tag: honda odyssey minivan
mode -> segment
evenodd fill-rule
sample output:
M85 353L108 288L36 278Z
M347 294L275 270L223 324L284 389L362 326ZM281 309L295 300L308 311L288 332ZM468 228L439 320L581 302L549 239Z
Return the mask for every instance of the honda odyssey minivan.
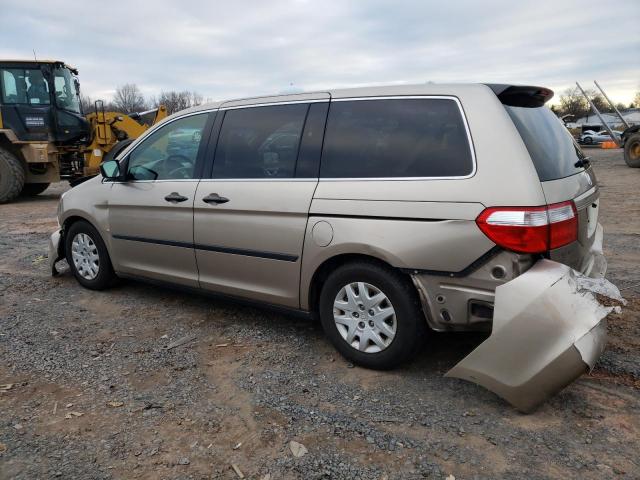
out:
M483 384L525 409L576 378L598 358L605 340L602 315L575 315L576 298L583 298L575 285L576 275L603 277L606 269L598 216L599 192L594 173L575 141L546 105L553 92L536 86L432 84L424 85L364 88L235 100L201 106L176 113L141 136L112 161L104 162L100 174L62 195L58 214L60 229L51 236L51 264L65 257L75 278L85 287L98 290L109 287L120 276L189 288L306 312L319 318L330 341L350 361L369 368L391 368L409 359L433 332L466 331L509 332L503 345L477 355L494 365L480 372L467 365L455 375ZM556 290L560 279L569 286L561 296Z

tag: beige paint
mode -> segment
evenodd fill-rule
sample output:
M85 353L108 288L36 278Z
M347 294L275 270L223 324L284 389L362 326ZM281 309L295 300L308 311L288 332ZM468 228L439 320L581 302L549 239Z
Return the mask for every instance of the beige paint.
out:
M547 398L563 388L594 365L604 348L606 341L606 328L603 318L614 308L601 306L592 293L579 287L575 279L581 275L564 265L548 260L540 260L530 270L495 290L495 309L491 336L448 372L447 376L457 377L477 383L499 395L524 412L531 411Z
M300 286L300 302L303 309L309 309L309 295L314 273L326 261L338 255L351 254L360 254L377 258L395 267L412 270L429 270L455 272L463 270L492 248L494 244L480 232L473 221L465 220L426 221L406 219L398 220L375 217L317 217L310 213L309 224L313 225L319 221L325 221L331 225L333 233L331 242L325 247L318 246L308 228L305 239ZM372 216L380 209L391 213L393 205L385 207L385 202L370 202L367 210ZM362 201L353 212L361 212ZM345 210L343 205L339 211L344 214ZM327 201L323 207L327 209Z
M471 302L487 305L493 305L496 287L516 278L529 269L536 260L530 255L525 255L507 251L500 251L474 270L463 276L454 276L417 273L411 275L413 282L421 297L424 312L430 327L437 331L464 331L491 330L491 320L472 314L470 307ZM493 273L496 268L501 273L497 276ZM447 311L448 317L443 316L443 311Z
M201 287L207 289L297 308L299 304L298 294L303 243L307 221L307 213L317 181L249 181L202 180L198 187L194 208L194 240L196 244L276 253L297 256L296 262L201 250L196 251ZM217 204L207 204L201 200L212 192L229 199L229 203Z
M126 274L137 275L194 287L198 287L198 272L193 248L189 248L113 238L113 234L149 239L179 242L191 245L193 241L193 202L198 181L136 181L121 183L114 183L109 196L108 209L108 221L111 231L111 252L115 270ZM172 203L166 201L164 197L174 192L189 198L184 203Z

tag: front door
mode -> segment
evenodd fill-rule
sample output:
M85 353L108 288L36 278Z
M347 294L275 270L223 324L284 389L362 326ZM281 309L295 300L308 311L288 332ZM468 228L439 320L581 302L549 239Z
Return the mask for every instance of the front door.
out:
M127 169L127 181L115 183L111 191L108 205L114 263L117 272L196 287L198 283L196 264L193 245L193 204L200 175L201 155L200 148L210 113L201 113L187 116L170 121L150 134L129 153L123 162Z
M306 104L288 104L230 109L225 112L215 153L211 179L203 179L198 187L194 204L194 239L201 287L219 292L292 307L299 307L299 281L303 242L310 203L317 184L317 170L312 166L318 159L300 147L302 134L305 123L310 106ZM321 129L317 124L315 133L305 128L305 135L317 140L318 154L324 123L323 117ZM321 113L326 116L326 102Z

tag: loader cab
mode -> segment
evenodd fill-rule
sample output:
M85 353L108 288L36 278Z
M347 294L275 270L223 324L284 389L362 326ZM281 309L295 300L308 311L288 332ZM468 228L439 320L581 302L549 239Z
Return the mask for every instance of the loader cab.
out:
M89 125L84 117L81 107L77 71L62 62L54 61L0 61L0 130L11 130L18 141L37 142L52 142L57 145L64 145L89 142L90 133Z

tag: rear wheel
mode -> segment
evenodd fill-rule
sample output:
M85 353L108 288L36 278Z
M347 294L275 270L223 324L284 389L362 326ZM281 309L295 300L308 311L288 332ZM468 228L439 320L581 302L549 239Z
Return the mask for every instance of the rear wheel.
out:
M113 285L117 278L113 270L107 249L97 230L87 222L83 221L74 222L65 234L65 251L67 261L74 275L80 284L86 288L97 290L105 289Z
M20 195L29 196L35 196L45 191L49 187L50 183L29 183L24 185Z
M324 331L337 350L346 358L356 364L372 369L387 369L392 368L410 359L422 343L427 329L426 324L415 289L408 280L397 271L374 262L361 261L344 265L330 274L323 285L319 301L319 314Z
M17 197L21 192L25 184L25 170L21 161L12 153L0 147L0 203L6 203L11 201Z
M594 142L593 141L592 137L585 137L583 141L584 141L585 144L590 145Z
M624 147L624 155L625 161L629 167L636 168L640 168L640 133L635 133L626 139Z

